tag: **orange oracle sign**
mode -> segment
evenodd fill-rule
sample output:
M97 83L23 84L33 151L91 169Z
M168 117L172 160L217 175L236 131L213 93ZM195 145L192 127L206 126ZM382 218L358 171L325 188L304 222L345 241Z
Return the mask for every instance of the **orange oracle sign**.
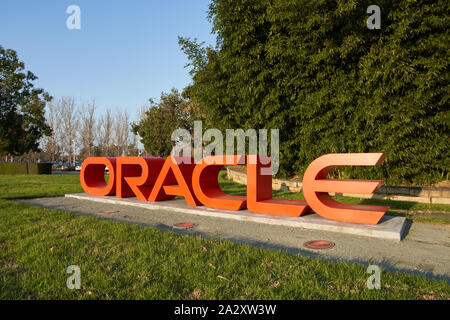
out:
M306 200L272 199L272 175L261 175L262 169L271 169L271 158L267 156L249 155L245 156L235 155L205 157L195 164L192 158L170 156L165 159L157 157L119 157L115 158L99 157L90 157L83 162L80 179L84 191L89 194L101 196L115 195L120 198L136 197L140 200L154 202L174 199L177 195L184 197L187 204L193 206L203 205L212 208L237 211L247 209L251 212L284 216L298 217L312 210L324 218L338 221L373 225L378 223L389 207L379 206L344 204L337 202L330 196L328 192L364 194L371 194L382 185L382 180L326 179L327 174L336 166L378 166L386 156L382 153L347 153L345 154L329 154L319 157L310 164L305 172L303 180L303 193ZM230 195L223 192L219 186L218 175L223 165L247 164L247 196ZM109 180L105 181L104 172L106 166L109 171Z

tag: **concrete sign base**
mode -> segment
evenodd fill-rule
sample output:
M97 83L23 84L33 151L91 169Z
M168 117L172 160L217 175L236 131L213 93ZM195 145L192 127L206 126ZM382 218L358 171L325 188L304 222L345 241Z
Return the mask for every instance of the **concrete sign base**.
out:
M113 196L96 196L83 193L77 194L65 194L66 197L112 204L127 205L152 210L164 210L205 216L254 222L274 225L278 225L308 229L334 232L346 234L351 234L376 238L394 240L398 241L402 240L406 219L403 217L383 216L377 225L367 225L335 221L326 219L316 214L310 214L300 217L293 217L265 214L259 214L250 212L246 210L235 211L214 209L202 206L196 207L187 205L183 198L179 198L172 200L154 202L142 201L135 198L117 198Z

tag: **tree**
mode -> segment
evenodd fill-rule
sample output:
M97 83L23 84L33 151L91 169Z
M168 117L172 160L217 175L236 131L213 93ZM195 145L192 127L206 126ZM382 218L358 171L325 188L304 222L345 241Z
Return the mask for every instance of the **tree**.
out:
M65 152L66 150L68 154L68 162L72 164L73 156L75 152L78 138L79 120L78 109L75 103L75 99L72 97L65 97L58 100L61 122L62 120L61 127L60 140Z
M51 101L51 96L41 88L35 88L33 83L37 78L31 71L25 71L25 66L23 62L19 60L16 51L9 49L5 49L0 45L0 154L5 155L17 156L32 151L38 151L41 137L51 135L51 128L46 123L44 110L47 102Z
M44 149L48 156L50 161L56 161L56 157L60 155L61 147L59 143L59 135L61 131L61 118L57 103L56 105L53 100L47 103L48 108L47 117L47 121L52 131L50 135L45 139L44 145Z
M448 62L448 31L450 24L447 1L407 1L381 0L377 3L382 13L381 30L369 30L366 25L368 15L366 11L372 1L261 0L212 0L209 13L217 39L217 48L205 48L190 39L181 39L180 46L191 60L193 83L184 90L183 96L201 106L209 123L222 130L229 128L280 129L280 175L291 176L296 174L301 176L310 162L323 154L341 152L385 152L388 156L381 166L376 168L345 168L345 175L366 178L382 178L388 183L422 184L436 182L448 178L450 153L448 146L450 112L448 106L449 81Z
M132 130L134 134L139 134L142 143L145 149L150 156L158 156L165 157L169 155L174 145L171 136L174 129L181 128L190 129L189 113L185 112L188 105L176 89L172 89L170 93L161 93L160 103L156 103L151 99L149 100L150 104L150 108L145 113L145 117L140 119L138 123L132 123Z
M83 158L93 156L94 152L94 143L96 136L96 129L95 131L96 121L94 115L96 107L95 103L95 99L93 99L92 102L82 106L80 114L81 128L80 135L81 145L80 156Z
M129 134L130 128L128 112L126 110L122 111L123 110L118 109L116 115L114 119L114 127L113 125L114 133L113 139L115 151L114 152L116 156L128 156Z
M105 114L101 116L101 117L98 123L97 130L98 144L100 149L103 156L112 156L111 148L113 129L113 118L110 109L107 109Z

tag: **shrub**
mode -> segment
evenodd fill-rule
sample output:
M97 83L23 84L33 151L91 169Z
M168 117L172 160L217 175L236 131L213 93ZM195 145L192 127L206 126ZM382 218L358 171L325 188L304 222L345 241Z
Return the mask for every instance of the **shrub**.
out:
M51 174L52 166L52 164L50 163L28 163L28 174Z
M301 0L236 0L213 0L209 11L217 37L218 48L207 50L207 63L197 63L193 73L193 84L185 89L184 95L202 106L209 122L221 130L228 128L280 128L280 176L302 175L311 161L325 153L372 152L383 152L388 155L380 168L344 168L344 176L383 179L390 184L426 184L448 179L450 155L448 145L450 116L449 107L448 32L450 25L447 1L380 0L376 3L381 9L381 30L369 30L366 26L368 15L366 10L373 1ZM184 48L197 48L184 42Z

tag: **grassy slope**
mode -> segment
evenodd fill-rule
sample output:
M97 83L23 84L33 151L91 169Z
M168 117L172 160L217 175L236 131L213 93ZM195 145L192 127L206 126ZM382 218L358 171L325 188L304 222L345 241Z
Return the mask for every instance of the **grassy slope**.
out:
M307 299L311 298L386 299L450 299L450 287L447 282L430 280L425 277L382 271L382 290L368 290L365 284L368 277L365 265L327 262L319 260L217 240L183 236L145 227L72 214L56 210L44 209L8 200L17 197L53 196L80 191L78 176L24 176L11 179L0 176L0 299L118 298L175 299L192 298L213 299ZM74 264L80 266L82 287L79 291L66 289L66 267Z

